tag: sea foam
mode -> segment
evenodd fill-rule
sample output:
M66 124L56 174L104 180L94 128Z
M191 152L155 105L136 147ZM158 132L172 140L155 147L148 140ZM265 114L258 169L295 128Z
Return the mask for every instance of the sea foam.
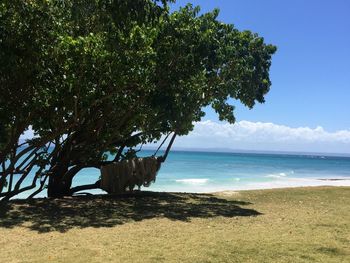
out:
M176 179L178 180L174 180L178 183L188 184L195 185L201 185L205 184L210 180L208 179Z
M265 176L265 177L270 178L280 178L288 176L286 175L288 174L281 172L283 173L274 174L270 174Z

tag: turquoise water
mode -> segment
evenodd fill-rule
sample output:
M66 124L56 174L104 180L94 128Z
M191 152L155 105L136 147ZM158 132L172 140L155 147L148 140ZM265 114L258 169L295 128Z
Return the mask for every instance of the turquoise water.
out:
M148 188L144 189L156 191L199 192L212 192L226 190L258 189L265 188L323 185L350 185L350 157L344 157L315 156L293 155L230 153L196 152L174 151L169 154L168 158L159 171L156 182ZM99 171L95 169L87 169L77 176L74 181L74 185L95 182L99 175ZM144 151L143 156L151 155L153 151ZM331 181L319 179L343 179L341 180Z
M239 153L190 152L188 151L172 151L158 173L156 182L143 190L160 191L193 192L211 192L227 190L266 189L273 188L303 186L336 185L343 185L350 186L350 157L311 156L301 155L265 154ZM84 169L73 179L73 186L93 183L100 178L100 171L97 169ZM154 152L145 150L142 154L144 156L150 156ZM31 178L27 178L24 182L23 186L31 184ZM26 192L16 197L25 198L30 193ZM91 193L102 193L102 190L92 190ZM42 197L46 196L46 192L44 191L38 196ZM339 179L337 180L323 180L325 179Z

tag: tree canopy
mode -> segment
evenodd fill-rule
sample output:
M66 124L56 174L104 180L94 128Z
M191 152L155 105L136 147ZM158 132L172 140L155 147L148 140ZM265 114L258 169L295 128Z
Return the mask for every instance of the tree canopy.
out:
M173 132L179 136L188 134L193 128L193 124L204 116L203 107L210 106L215 110L221 120L235 123L234 106L228 103L230 98L238 100L251 109L257 103L263 103L270 86L269 70L276 47L265 43L263 38L249 31L239 31L232 25L218 21L218 10L200 15L200 9L189 4L175 12L169 12L169 0L34 0L30 1L12 0L2 0L0 5L0 198L8 199L22 192L37 189L31 196L35 196L48 185L49 196L62 196L74 193L71 185L73 177L81 170L88 167L99 167L105 163L107 151L115 155L114 162L133 155L135 146L159 140L162 136ZM35 132L35 137L22 142L19 137L30 128ZM30 174L34 174L29 185L23 186L23 182ZM128 148L130 155L123 155Z

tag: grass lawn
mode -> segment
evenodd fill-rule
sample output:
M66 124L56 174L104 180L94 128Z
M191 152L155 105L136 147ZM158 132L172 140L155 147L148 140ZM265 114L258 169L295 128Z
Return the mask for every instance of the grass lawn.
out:
M227 192L212 194L156 193L146 192L124 197L78 197L56 200L13 201L0 209L0 262L161 262L328 262L350 262L350 187L319 187L253 191Z

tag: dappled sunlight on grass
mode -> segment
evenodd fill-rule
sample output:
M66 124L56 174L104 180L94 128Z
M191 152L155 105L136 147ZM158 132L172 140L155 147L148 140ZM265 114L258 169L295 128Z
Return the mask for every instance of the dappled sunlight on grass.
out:
M16 200L1 209L0 224L0 245L2 249L2 261L7 262L72 262L76 263L97 262L218 262L322 262L329 263L350 262L350 187L308 187L299 188L232 192L228 191L212 194L162 193L142 192L125 196L82 196L57 200L38 199L30 202Z
M114 196L83 196L52 200L48 199L39 199L30 201L20 200L12 201L0 209L0 228L4 227L8 228L25 225L32 230L40 232L58 231L63 232L75 227L81 228L88 227L111 227L130 222L156 218L167 218L172 220L189 221L193 218L207 218L221 216L227 217L242 216L255 216L261 214L254 210L241 207L250 204L245 202L219 198L209 194L190 194L170 193L140 192L134 194Z

